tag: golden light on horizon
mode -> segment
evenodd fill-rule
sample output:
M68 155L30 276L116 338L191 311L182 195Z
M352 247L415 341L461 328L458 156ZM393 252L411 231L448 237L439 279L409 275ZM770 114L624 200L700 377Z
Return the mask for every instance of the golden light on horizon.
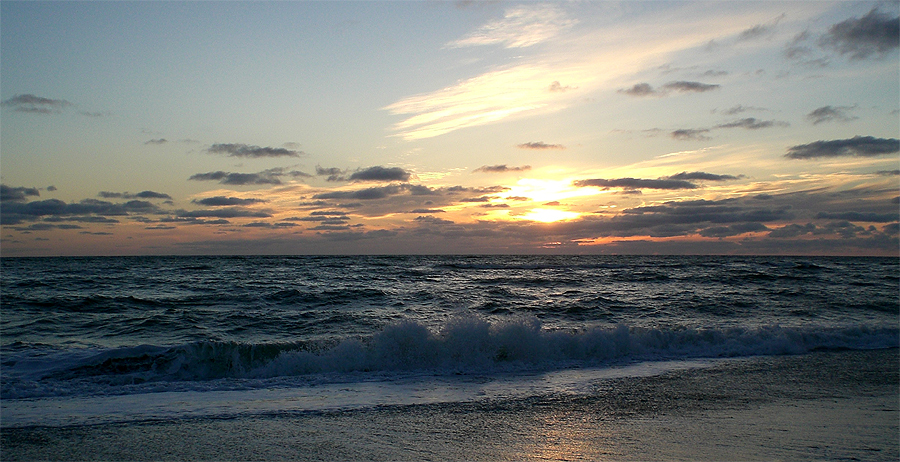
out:
M543 203L563 200L571 198L594 195L598 194L597 190L593 188L580 188L573 186L573 179L552 180L546 179L523 178L517 181L516 185L512 186L507 193L508 196L516 196L527 197L534 202Z
M582 214L575 212L553 209L535 208L528 212L517 217L522 219L547 223L568 220L577 218Z

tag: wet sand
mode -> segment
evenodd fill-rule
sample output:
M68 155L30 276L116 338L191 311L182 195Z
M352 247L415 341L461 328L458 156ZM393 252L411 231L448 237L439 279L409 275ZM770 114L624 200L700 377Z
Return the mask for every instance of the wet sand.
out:
M600 381L589 395L544 396L510 401L394 406L342 412L280 414L221 419L192 419L68 427L0 428L1 460L550 460L900 460L900 356L897 349L870 351L821 352L802 356L765 357L727 361L710 368L675 371L652 377L635 377Z

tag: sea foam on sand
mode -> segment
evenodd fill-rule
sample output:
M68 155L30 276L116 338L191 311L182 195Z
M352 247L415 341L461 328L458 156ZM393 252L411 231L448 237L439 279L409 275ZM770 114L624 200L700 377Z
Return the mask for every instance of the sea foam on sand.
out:
M262 414L242 417L161 419L92 425L4 428L0 433L3 460L427 460L820 460L824 459L899 460L900 446L898 439L900 356L897 348L861 351L828 351L792 356L772 356L724 361L709 367L671 370L659 375L606 378L596 381L592 389L575 394L541 394L534 396L464 402L393 405L350 410Z

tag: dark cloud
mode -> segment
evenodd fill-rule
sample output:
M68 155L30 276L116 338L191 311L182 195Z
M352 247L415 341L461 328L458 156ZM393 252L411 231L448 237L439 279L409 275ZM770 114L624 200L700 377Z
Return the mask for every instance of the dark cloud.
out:
M215 196L213 197L205 198L197 200L197 198L191 202L202 205L211 206L240 206L258 204L268 202L262 199L250 198L224 197L226 196Z
M480 196L478 197L474 197L464 198L459 200L460 202L473 203L483 203L488 202L495 196Z
M670 135L673 138L677 140L696 140L700 141L709 139L710 138L704 134L711 132L709 129L678 129L671 132Z
M884 176L896 176L900 175L900 169L896 170L890 170L880 171L876 172L877 175Z
M0 106L8 107L12 107L15 111L20 112L47 114L58 112L62 109L74 105L64 99L54 99L41 97L31 94L23 94L21 95L16 95L6 100L0 102Z
M539 150L548 149L565 149L565 146L560 144L548 144L541 141L536 142L530 142L524 143L517 145L518 148L523 149L535 149Z
M765 111L768 109L758 107L750 106L737 105L725 110L721 112L726 115L734 115L745 112L752 111Z
M289 171L283 168L274 168L255 173L236 173L220 171L204 173L199 173L191 176L188 180L205 181L218 181L222 184L237 185L268 184L277 185L282 184L280 176L302 177L304 178L312 176L300 171Z
M360 170L350 175L349 180L354 181L408 181L410 178L410 173L403 169L398 167L387 168L379 166L375 166Z
M169 195L164 193L160 193L152 191L144 191L134 194L126 192L125 193L121 193L105 191L101 191L98 195L104 198L146 199L165 199L170 200L173 198Z
M215 172L201 173L190 176L188 180L205 181L218 181L222 184L237 185L262 184L271 184L275 185L282 184L281 180L276 176L271 174L267 175L263 173L233 173L220 171Z
M157 139L152 139L145 142L144 144L149 145L159 145L164 144L168 142L168 140L164 138L161 138Z
M877 138L870 136L856 136L849 139L844 139L824 141L816 141L812 143L788 147L788 152L784 157L795 159L808 159L826 157L853 156L858 157L872 157L900 152L900 140L894 139Z
M28 196L40 196L39 190L37 188L15 187L10 187L0 183L0 202L15 201L25 201Z
M638 83L628 89L621 89L617 92L627 94L633 96L647 96L656 95L657 93L652 87L649 83Z
M875 8L861 18L852 18L839 23L832 26L826 34L820 38L819 43L822 47L832 48L842 55L849 55L852 60L864 59L874 55L882 56L895 49L900 45L900 17L892 17L879 11Z
M351 191L337 191L317 194L312 197L316 199L346 199L369 200L383 199L393 195L399 194L406 189L398 185L389 185L389 186L365 188L366 189Z
M750 117L752 118L745 118L722 124L716 126L716 128L743 128L753 130L778 126L786 126L790 125L786 122L770 120L760 120Z
M425 214L442 213L446 213L446 211L441 209L415 209L406 212L404 213Z
M814 110L807 115L807 119L811 121L815 125L825 122L835 121L842 122L847 122L858 118L848 114L848 110L855 109L852 107L842 107L824 106Z
M527 171L531 169L531 166L527 165L522 166L518 167L510 167L504 164L502 165L497 165L489 166L485 165L474 170L473 173L479 172L486 173L499 173L516 172Z
M723 238L754 232L766 231L770 229L763 224L756 222L749 222L726 226L714 226L699 230L699 234L704 237Z
M894 222L900 220L900 213L885 213L859 212L852 211L848 212L819 212L815 217L819 219L823 219L840 220L854 222L866 222L883 223Z
M723 181L734 180L743 178L743 175L738 176L728 175L721 175L703 172L682 172L668 177L665 179L674 180L683 180L688 181L692 180Z
M690 92L705 92L718 89L720 86L716 84L708 84L692 81L676 81L665 84L662 88L667 91Z
M316 175L321 176L327 176L326 181L347 181L345 176L345 171L338 168L323 168L317 165L316 168Z
M267 218L273 216L265 211L247 209L236 207L224 209L209 209L189 211L180 210L175 215L180 218L263 218Z
M0 221L4 224L15 224L44 217L64 217L97 215L102 217L115 216L125 216L131 213L159 213L160 209L155 205L146 201L134 200L123 203L115 203L93 199L85 199L76 203L69 203L56 199L28 202L27 203L12 201L5 203L0 211L2 215ZM95 221L99 222L110 222L108 221Z
M656 189L667 190L694 189L698 186L685 180L665 179L648 179L621 178L617 179L591 179L574 181L573 185L577 187L598 187L607 189L612 188L637 189Z
M262 147L243 144L225 143L227 144L214 144L206 151L213 154L225 154L234 157L247 157L251 158L274 157L300 157L303 153L299 151L292 150L284 148Z

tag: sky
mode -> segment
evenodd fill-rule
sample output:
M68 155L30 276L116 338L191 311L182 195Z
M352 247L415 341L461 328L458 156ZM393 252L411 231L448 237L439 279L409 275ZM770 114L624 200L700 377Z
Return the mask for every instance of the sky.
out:
M0 256L245 254L575 254L900 255L900 66L898 60L900 2L751 1L386 2L39 2L2 1L0 9Z

